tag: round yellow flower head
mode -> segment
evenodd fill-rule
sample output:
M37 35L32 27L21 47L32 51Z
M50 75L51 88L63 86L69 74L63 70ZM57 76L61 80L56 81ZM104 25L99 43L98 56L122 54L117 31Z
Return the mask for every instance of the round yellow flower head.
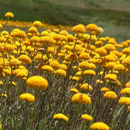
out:
M80 87L80 89L85 90L92 91L93 90L92 86L87 83L84 83L78 87Z
M68 34L67 36L68 42L73 42L74 40L74 36L72 34Z
M45 65L41 67L42 70L51 72L52 74L53 72L54 71L52 67L48 65Z
M128 112L130 112L130 106L128 106Z
M72 54L67 55L65 59L66 60L78 60L78 58L77 54L73 53L70 53Z
M11 12L7 12L5 15L5 17L12 18L14 17L14 14Z
M130 65L130 56L129 56L125 58L122 62L123 65L129 67Z
M104 78L107 79L115 81L117 81L117 75L113 74L106 74Z
M28 33L35 34L37 34L38 31L36 27L31 27L28 29Z
M28 93L24 93L20 95L19 98L21 100L26 100L30 102L34 102L35 100L35 98L32 94Z
M58 75L64 77L66 77L66 71L62 69L59 69L54 72L57 76Z
M0 29L4 28L3 27L1 23L0 25Z
M96 75L95 71L91 70L85 70L83 74L86 75L91 75L95 76Z
M65 30L63 30L58 33L61 35L67 36L68 34L69 33Z
M95 81L97 82L96 83L102 84L103 82L104 81L99 79Z
M7 97L7 94L2 93L1 96L3 97Z
M83 24L79 24L75 26L72 28L72 30L73 32L78 34L81 33L85 33L85 26Z
M41 36L49 36L50 34L50 33L46 31L42 31L41 34Z
M72 101L73 102L81 104L83 103L84 104L91 104L91 99L87 94L81 93L77 93L73 95L71 99Z
M111 91L107 91L104 95L104 98L110 99L114 99L118 97L117 96L115 92Z
M103 122L96 122L92 124L90 128L93 130L110 130L109 126Z
M124 65L120 64L116 64L118 65L115 65L113 69L116 71L124 71L125 69Z
M130 106L130 97L120 97L119 101L117 102L120 104Z
M32 76L28 78L26 83L27 85L27 87L32 88L39 89L43 89L44 90L48 87L48 83L46 79L40 76Z
M108 53L111 51L112 51L116 50L115 46L111 44L106 44L104 47Z
M11 59L9 63L10 66L17 66L17 67L22 63L17 59Z
M34 21L33 24L33 26L37 28L41 28L42 27L42 23L39 21Z
M89 54L84 52L80 54L79 57L81 59L85 60L89 60L90 58Z
M67 121L68 121L68 117L61 113L57 113L59 114L54 114L53 118L56 119Z
M102 48L98 48L94 51L97 53L101 56L106 56L107 54L107 52L105 48L101 47Z
M115 62L108 62L105 67L109 69L113 69L116 64Z
M121 90L120 94L123 95L130 95L130 88L125 88Z
M103 89L102 87L100 91L105 92L110 91L110 89L106 87L103 87Z
M62 69L66 71L67 71L68 67L64 64L60 64L60 69Z
M87 121L92 121L93 118L89 115L88 114L84 114L80 117Z
M78 89L72 87L70 90L70 91L75 93L79 93Z
M55 40L50 36L42 36L40 39L40 43L51 45L55 44Z
M51 61L50 64L51 67L55 69L59 69L60 68L60 64L56 61Z
M15 47L14 49L14 45L10 44L6 44L4 47L4 51L8 52L13 51L14 51Z
M91 31L98 31L98 29L97 25L92 23L93 24L89 24L86 26L86 30Z
M52 32L54 32L58 33L59 31L60 30L56 28L52 30L54 31Z
M130 82L128 82L125 84L125 88L126 87L130 88Z
M32 62L32 60L30 59L31 58L26 55L20 55L18 59L20 60L18 61L22 61L24 63L31 64Z
M130 55L130 47L126 48L125 47L122 51L123 54Z

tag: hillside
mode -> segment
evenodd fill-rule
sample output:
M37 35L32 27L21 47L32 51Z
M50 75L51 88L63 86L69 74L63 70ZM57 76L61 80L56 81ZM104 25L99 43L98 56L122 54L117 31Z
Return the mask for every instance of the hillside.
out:
M37 1L31 0L28 1L24 0L8 0L4 1L0 0L0 10L1 8L0 15L0 19L4 19L4 14L8 11L9 11L13 12L15 16L12 20L29 21L33 21L38 20L46 22L44 23L49 23L54 25L58 25L59 24L73 26L80 23L86 25L90 23L94 23L102 27L105 31L104 35L108 35L114 37L116 37L117 41L129 39L130 33L129 35L128 29L130 25L130 3L126 0L110 0L108 3L108 0L95 0L97 1L91 0L64 0L66 1L60 0L35 0Z

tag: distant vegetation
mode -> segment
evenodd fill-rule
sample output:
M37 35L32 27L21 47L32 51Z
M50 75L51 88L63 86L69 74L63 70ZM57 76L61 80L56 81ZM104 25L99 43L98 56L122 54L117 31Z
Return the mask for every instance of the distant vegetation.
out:
M129 3L125 0L126 1L121 0L117 1L118 0L112 1L112 0L108 2L107 0L96 0L96 2L93 0L88 0L87 2L84 0L75 0L67 1L69 0L64 1L60 0L31 0L28 1L24 0L8 0L4 1L0 1L0 10L1 8L0 14L0 18L3 19L6 12L9 11L13 12L15 16L13 20L26 21L33 21L38 20L46 22L44 23L49 23L54 25L58 25L59 24L73 26L80 23L86 25L90 23L94 23L104 28L105 32L104 36L105 35L108 35L112 37L116 37L117 41L122 41L128 39L129 39L129 35L130 35L127 29L130 25L130 17Z

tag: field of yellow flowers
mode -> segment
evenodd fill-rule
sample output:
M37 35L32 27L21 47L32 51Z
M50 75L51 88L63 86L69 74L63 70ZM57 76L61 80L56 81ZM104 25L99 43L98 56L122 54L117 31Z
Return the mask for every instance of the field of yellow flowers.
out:
M18 28L13 29L11 32L4 30L0 32L0 123L0 129L15 130L130 130L130 46L130 40L128 39L120 44L117 43L115 38L107 36L102 38L103 31L104 32L103 28L99 27L95 24L92 23L87 25L79 24L71 28L62 29L54 28L49 28L39 33L38 29L43 27L43 23L36 21L28 25L28 33ZM7 17L7 21L1 21L0 29L4 28L7 24L9 27L9 19L14 17L13 13L8 12L4 15ZM67 32L71 29L74 35Z

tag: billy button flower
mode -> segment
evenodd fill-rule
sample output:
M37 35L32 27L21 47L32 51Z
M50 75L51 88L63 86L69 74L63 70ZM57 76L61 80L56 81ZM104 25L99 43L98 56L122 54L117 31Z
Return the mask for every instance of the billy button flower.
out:
M106 56L107 54L107 52L105 48L101 47L102 48L98 48L94 51L97 53L101 56Z
M117 102L120 104L130 106L130 97L120 97L119 101Z
M40 71L43 66L47 64L44 63L39 63L37 66L37 70Z
M95 71L91 70L85 70L83 73L83 75L91 75L95 76L96 75Z
M68 67L64 64L60 64L60 69L62 69L66 71L67 71Z
M55 69L59 69L60 68L60 64L56 61L51 61L50 64L51 67Z
M96 24L90 23L92 24L88 24L86 27L86 30L88 31L92 31L90 32L94 31L98 31L98 28Z
M76 103L83 104L91 104L91 99L87 94L83 93L77 93L73 95L71 99L71 101Z
M74 61L78 60L78 58L77 54L73 53L70 54L65 57L65 60L74 60Z
M104 78L104 79L108 79L113 81L117 81L117 75L113 74L106 74Z
M50 45L54 45L55 44L55 40L50 36L45 36L40 38L40 44L41 42L44 46L44 44Z
M20 60L18 61L22 61L24 63L31 64L32 62L32 60L30 59L31 58L26 55L20 55L18 59Z
M50 34L50 33L46 31L42 31L41 34L41 36L49 36Z
M43 89L44 90L48 87L48 83L46 79L40 76L32 76L28 78L26 83L27 85L27 87L32 88L39 89Z
M14 16L15 15L11 12L7 12L5 15L5 17L9 18L13 18Z
M34 21L33 24L33 26L37 28L41 28L42 27L42 23L39 21Z
M9 52L14 51L15 48L14 45L10 44L6 44L4 47L4 51Z
M125 88L121 90L120 94L122 95L126 95L130 96L130 88Z
M122 62L122 63L124 66L129 67L130 65L130 56L126 57Z
M105 92L110 91L110 89L106 87L104 87L100 89L100 91Z
M115 92L111 91L107 91L106 93L105 91L104 98L110 99L114 99L118 97L117 96Z
M130 88L130 82L128 82L125 84L125 88L126 87Z
M48 65L45 65L41 67L42 70L47 71L53 73L53 71L54 71L52 67Z
M31 27L28 29L28 33L31 33L32 35L36 35L38 31L36 27Z
M66 77L66 71L62 69L59 69L54 72L57 76L58 75L62 77Z
M81 33L85 33L86 29L85 31L85 26L83 24L79 24L75 26L72 28L72 31L77 34Z
M111 52L109 51L113 51L116 50L115 46L111 44L106 44L104 47L108 54Z
M59 31L60 30L56 28L52 30L54 31L52 32L54 32L58 33Z
M79 88L82 90L88 90L90 93L93 89L92 86L87 83L85 83L80 85L79 84Z
M20 95L19 98L21 100L25 100L29 102L34 102L35 100L35 98L32 94L28 93L24 93Z
M4 28L3 27L1 23L0 25L0 29Z
M125 69L124 65L122 64L119 64L115 65L113 69L116 71L124 71Z
M83 119L87 121L92 121L93 118L89 115L88 114L84 114L80 117Z
M6 97L7 99L7 94L3 93L1 95L2 97Z
M72 34L68 34L67 36L68 42L73 42L74 40L74 36Z
M128 112L130 112L130 106L128 106Z
M20 66L21 62L17 59L11 59L9 63L9 66L12 67L16 67Z
M69 33L65 30L62 30L58 33L61 35L67 36L68 34Z
M109 69L113 69L116 64L115 62L109 62L104 66Z
M76 87L71 87L70 91L75 93L79 93L78 89L74 88Z
M90 128L93 130L110 130L109 126L103 122L96 122L92 124Z
M56 119L67 121L68 121L68 117L61 113L57 113L59 114L54 114L53 118Z
M79 57L81 59L85 60L89 60L90 59L90 55L87 53L84 52L80 54Z
M125 47L122 51L123 54L130 55L130 47L126 48Z

